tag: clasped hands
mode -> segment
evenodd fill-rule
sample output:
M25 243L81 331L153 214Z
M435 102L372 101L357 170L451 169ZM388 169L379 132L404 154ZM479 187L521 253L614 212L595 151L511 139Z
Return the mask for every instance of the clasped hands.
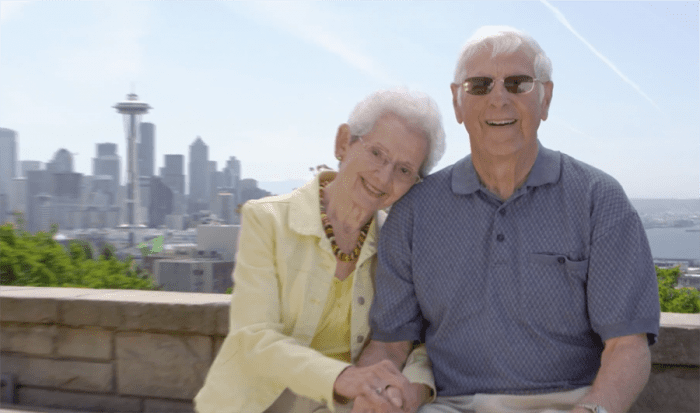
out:
M387 360L383 360L373 365L362 367L351 366L347 368L339 375L334 384L334 390L336 394L344 398L354 400L352 413L396 413L400 412L415 413L424 401L423 394L427 387L422 384L410 383L406 377L399 371L393 363Z

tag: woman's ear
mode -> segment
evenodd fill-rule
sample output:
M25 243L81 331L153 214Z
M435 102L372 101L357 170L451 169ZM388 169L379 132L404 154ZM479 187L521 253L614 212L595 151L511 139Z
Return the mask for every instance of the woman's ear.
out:
M351 137L349 126L346 123L339 125L335 141L335 155L338 160L342 160L345 156L349 146Z

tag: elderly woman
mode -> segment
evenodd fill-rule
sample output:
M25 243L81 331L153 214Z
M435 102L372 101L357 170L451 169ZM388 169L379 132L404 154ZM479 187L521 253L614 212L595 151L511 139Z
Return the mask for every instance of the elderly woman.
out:
M390 206L432 169L444 152L444 133L437 105L425 95L398 89L375 92L357 105L347 123L339 126L335 140L335 155L339 162L339 171L322 171L310 182L289 194L249 201L242 208L239 247L234 275L235 284L230 309L230 330L195 401L198 413L255 413L349 411L355 404L385 406L389 403L412 410L429 397L434 387L429 361L422 347L415 349L401 373L389 362L363 367L352 366L370 337L368 313L374 294L374 270L376 266L376 240L385 214L382 210ZM388 390L393 385L402 391Z

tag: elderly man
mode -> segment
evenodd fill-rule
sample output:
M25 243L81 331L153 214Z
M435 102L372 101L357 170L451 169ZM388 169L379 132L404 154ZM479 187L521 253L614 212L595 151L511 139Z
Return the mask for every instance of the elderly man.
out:
M380 236L376 297L371 312L373 339L359 361L363 366L386 358L401 367L413 343L424 341L433 366L437 396L434 404L423 406L419 412L627 412L647 381L650 370L649 346L657 340L660 313L656 277L648 243L641 221L617 181L601 171L561 153L543 147L536 137L540 122L547 119L552 96L551 63L536 41L526 34L510 28L481 28L467 43L457 65L455 79L451 87L456 121L464 126L470 138L471 155L428 177L394 206ZM400 391L387 386L386 393Z

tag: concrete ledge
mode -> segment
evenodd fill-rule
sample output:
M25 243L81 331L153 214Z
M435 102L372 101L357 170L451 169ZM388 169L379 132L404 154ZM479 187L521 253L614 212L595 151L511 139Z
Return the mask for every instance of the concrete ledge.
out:
M68 326L97 326L126 331L144 331L185 332L209 335L226 335L228 331L228 315L230 295L222 294L188 293L157 291L127 290L101 290L70 288L24 287L3 287L0 291L0 310L3 322L16 322L50 324L60 324Z
M230 295L126 290L97 290L69 288L23 287L1 287L0 291L1 371L16 375L18 404L60 409L114 412L193 412L191 399L196 395L217 352L228 331L228 318ZM700 314L693 315L662 313L659 341L652 348L652 372L649 382L630 412L700 412Z

